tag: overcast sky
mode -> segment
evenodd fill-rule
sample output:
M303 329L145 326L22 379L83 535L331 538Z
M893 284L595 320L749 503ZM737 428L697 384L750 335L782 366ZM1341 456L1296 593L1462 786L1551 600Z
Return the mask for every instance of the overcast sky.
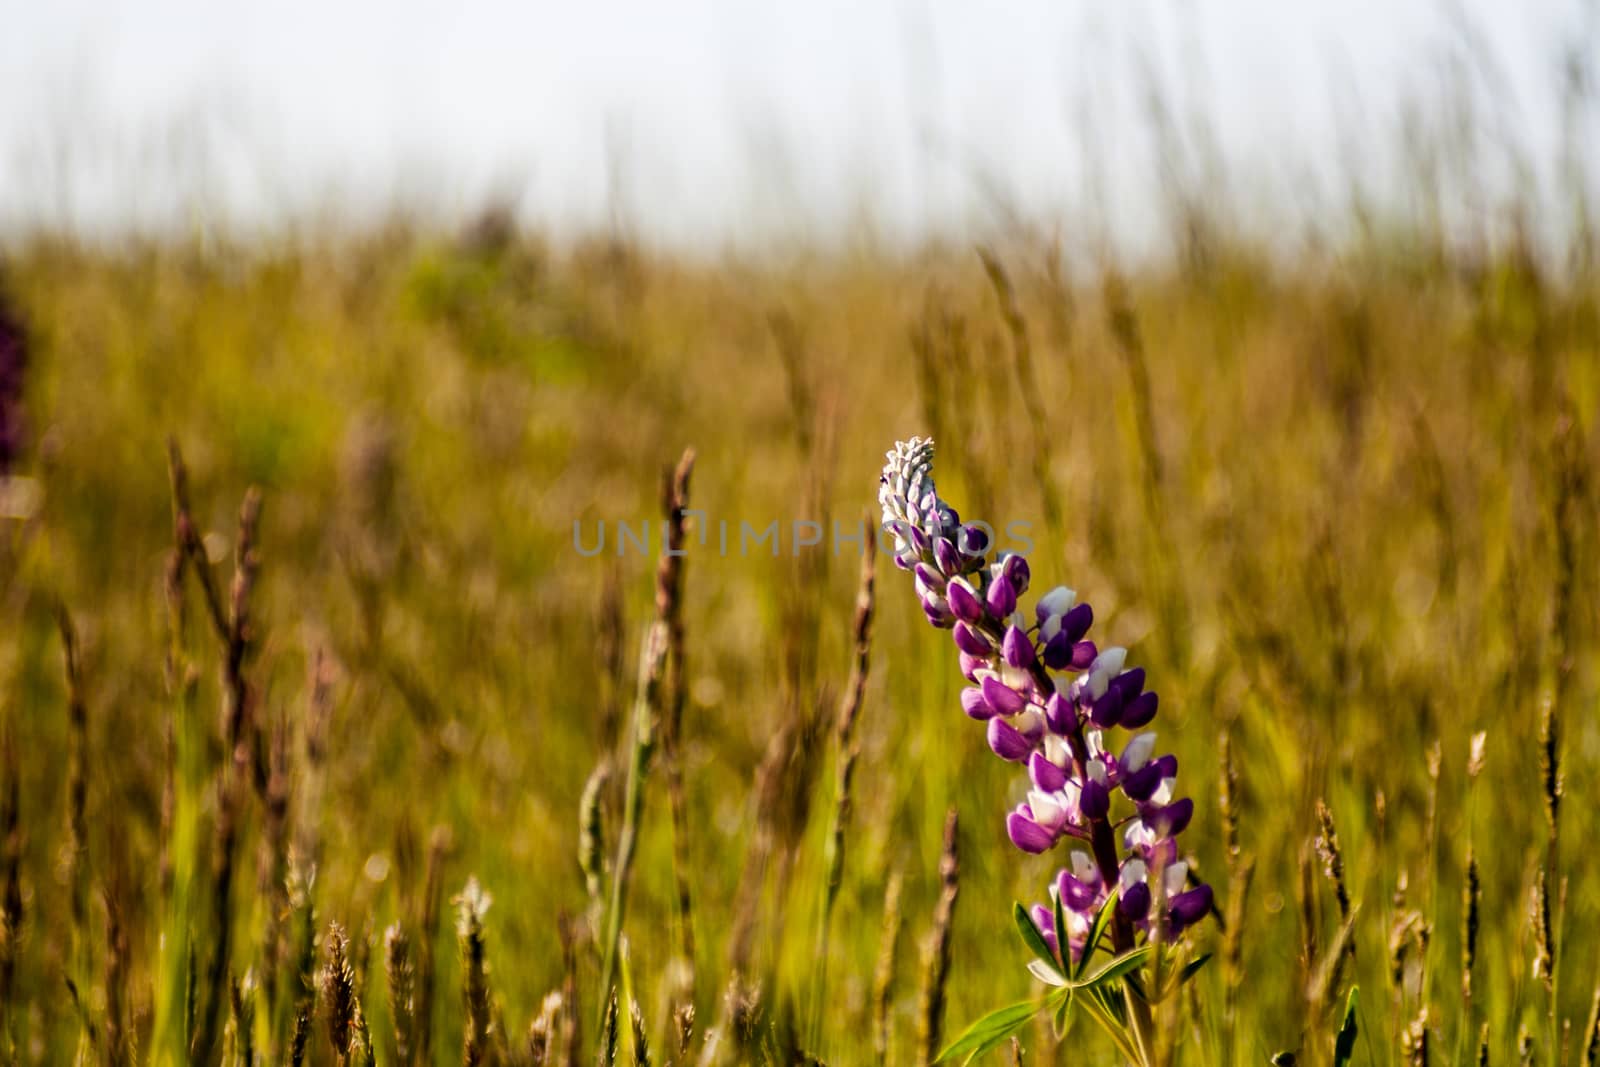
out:
M1198 115L1212 123L1228 194L1251 215L1341 198L1352 179L1393 190L1405 104L1421 100L1435 120L1452 57L1476 56L1467 82L1546 182L1554 179L1561 118L1562 50L1597 46L1590 0L1387 0L1156 2L1049 0L764 3L754 0L528 3L288 0L247 4L206 0L0 0L0 227L62 222L89 228L225 220L234 225L273 225L310 217L362 221L399 204L456 215L495 195L513 200L526 218L568 232L619 223L656 241L694 244L849 232L865 219L897 238L993 225L1011 213L1102 226L1120 241L1153 232L1163 204L1146 102L1156 84L1188 146L1178 159L1191 175L1204 168L1191 135Z

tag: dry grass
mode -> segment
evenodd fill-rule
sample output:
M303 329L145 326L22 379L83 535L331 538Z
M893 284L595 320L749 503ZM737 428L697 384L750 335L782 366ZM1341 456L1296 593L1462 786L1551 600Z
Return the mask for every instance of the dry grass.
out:
M23 1061L59 1062L76 1050L169 1063L249 1048L266 1061L489 1062L660 1062L913 1062L937 1036L1033 990L1009 924L1010 901L1040 899L1053 865L1007 847L1001 821L1017 784L958 710L955 662L897 573L880 573L867 658L854 543L831 544L872 500L881 450L914 431L941 435L940 487L996 523L1031 522L1035 583L1067 582L1095 604L1098 632L1163 681L1161 731L1201 809L1187 838L1228 922L1196 931L1224 960L1198 978L1180 1063L1256 1063L1285 1048L1316 1064L1352 981L1363 987L1360 1062L1472 1059L1485 1029L1492 1062L1591 1051L1600 874L1584 849L1596 781L1596 462L1600 457L1600 320L1593 277L1557 274L1516 244L1467 257L1415 234L1272 261L1245 248L1212 247L1205 265L1064 280L1048 242L765 263L675 261L620 244L555 250L523 236L438 240L399 229L324 248L144 247L114 254L43 239L10 255L7 292L29 329L31 449L19 471L43 492L33 517L0 519L0 700L7 757L0 797L0 997L5 1047ZM691 444L697 457L682 581L658 604L659 470ZM634 725L622 713L648 629L644 723L663 743L626 803ZM1047 1027L1027 1033L1025 1063L1111 1062L1081 1021L1056 1053ZM442 903L473 875L495 903L464 914L459 952ZM949 809L961 812L960 909L941 849ZM650 555L616 551L618 522L650 522ZM938 917L943 926L929 990L913 950ZM821 545L792 552L800 519L821 522ZM61 671L58 606L71 612L69 671ZM1319 834L1331 881L1316 878L1309 843ZM780 545L740 541L778 518Z

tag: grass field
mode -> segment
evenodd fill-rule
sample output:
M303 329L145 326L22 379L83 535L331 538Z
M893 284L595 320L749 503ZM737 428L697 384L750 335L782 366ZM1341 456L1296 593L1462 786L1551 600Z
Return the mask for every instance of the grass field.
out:
M1229 923L1201 922L1188 938L1216 956L1163 1016L1164 1057L1186 1064L1329 1062L1350 986L1360 985L1356 1063L1476 1063L1481 1032L1492 1063L1595 1063L1600 949L1597 782L1596 462L1600 460L1600 292L1589 267L1552 264L1509 238L1470 252L1416 232L1273 256L1214 238L1172 267L1066 276L1044 237L907 254L844 252L762 261L672 258L614 242L561 247L487 224L455 237L409 229L276 248L181 241L110 251L42 237L10 251L2 286L26 334L25 437L0 517L0 695L5 734L0 982L7 1057L17 1062L288 1062L300 1026L308 1061L593 1063L606 1028L603 976L623 823L638 830L617 957L619 1061L677 1062L918 1063L985 1011L1040 993L1011 920L1012 901L1039 901L1065 854L1026 857L1007 843L1004 819L1023 787L961 710L955 653L923 619L908 577L880 560L835 903L824 920L841 753L835 720L852 692L860 541L833 541L873 525L883 449L917 432L937 438L939 490L969 516L1027 525L1036 590L1065 582L1094 604L1098 640L1126 646L1161 694L1160 744L1177 755L1197 814L1182 843ZM662 478L693 447L673 650L644 691L657 741L629 820L636 699L662 559ZM1025 1064L1117 1063L1115 1050L1081 1014L1058 1042L1045 1017L1019 1034ZM189 518L176 525L167 440L182 452ZM959 812L958 870L939 870L949 811ZM949 974L927 952L944 917ZM648 523L648 551L618 538Z

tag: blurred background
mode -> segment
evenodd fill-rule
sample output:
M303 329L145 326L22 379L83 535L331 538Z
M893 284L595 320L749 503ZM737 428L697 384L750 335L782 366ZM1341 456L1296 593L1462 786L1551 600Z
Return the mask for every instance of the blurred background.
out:
M0 223L9 231L61 226L98 234L191 227L262 228L368 224L400 210L456 220L493 198L526 221L564 236L620 227L634 237L694 250L879 239L901 244L1041 222L1062 225L1082 244L1148 252L1162 247L1169 200L1182 188L1257 237L1280 242L1326 231L1355 200L1376 211L1413 210L1419 171L1449 194L1438 207L1465 224L1513 198L1548 205L1571 200L1576 165L1595 145L1591 63L1600 16L1583 0L1505 5L1483 0L1285 5L1253 0L1191 4L814 4L780 8L734 3L540 5L288 2L269 9L185 1L66 3L13 6L0 50Z
M1006 842L1003 818L1025 789L961 711L954 649L924 622L906 576L884 565L837 882L829 867L860 561L828 534L871 517L883 452L899 437L935 436L939 490L966 515L1030 524L1036 592L1063 581L1094 605L1098 641L1127 647L1162 697L1156 728L1198 810L1184 843L1230 921L1195 928L1196 950L1216 952L1170 1030L1182 1063L1325 1062L1348 986L1360 985L1365 1063L1472 1061L1481 1039L1497 1062L1576 1062L1600 1015L1600 867L1582 845L1596 830L1600 432L1600 267L1594 222L1600 3L535 5L0 3L0 1062L249 1062L283 1062L302 1010L315 1020L308 1061L336 1062L324 991L339 923L379 1063L453 1063L491 1032L491 1059L535 1063L534 1038L559 1034L563 1063L593 1062L643 636L655 613L656 552L618 551L617 522L656 522L664 470L695 448L690 503L705 513L682 583L681 723L644 789L623 972L657 1062L914 1063L985 1010L1032 995L1008 905L1039 900L1063 856L1025 857ZM1083 1017L1060 1039L1044 1023L1025 1032L1026 1063L1116 1063ZM948 912L940 863L948 810L959 810L959 902ZM229 661L232 583L249 571L244 654ZM1336 892L1315 845L1337 821L1346 891ZM738 529L778 521L781 541L741 553ZM183 454L188 508L177 505L168 440ZM792 521L821 523L821 548L796 546Z

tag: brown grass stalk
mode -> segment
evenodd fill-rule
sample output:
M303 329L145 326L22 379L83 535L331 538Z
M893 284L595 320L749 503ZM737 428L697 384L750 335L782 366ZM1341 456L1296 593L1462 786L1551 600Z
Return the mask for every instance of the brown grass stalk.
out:
M80 644L72 619L64 606L57 606L57 621L62 647L67 697L68 735L69 739L66 877L70 900L75 963L81 980L84 976L82 954L87 951L88 851L87 807L88 771L88 715L83 683Z
M890 874L886 882L879 950L872 983L872 1025L873 1047L877 1062L887 1067L892 1052L893 1024L893 998L897 975L899 935L902 923L900 908L902 877L897 869Z
M851 807L851 787L860 750L855 730L862 706L870 667L871 634L874 605L876 538L869 536L864 542L853 625L853 658L850 676L835 725L836 768L835 803L825 842L825 873L815 961L817 975L811 1041L814 1047L820 1042L822 1019L825 1010L832 910L836 903L842 880L846 833ZM870 529L871 516L864 516L863 525Z
M660 732L663 687L671 648L673 619L678 611L682 556L664 550L656 575L656 619L646 634L640 658L638 686L634 711L634 742L626 781L623 818L618 840L606 929L602 946L602 990L609 990L615 985L618 947L624 926L627 901L644 800L644 788ZM679 523L676 544L682 544L682 522L694 460L694 450L687 449L670 477L670 488L664 496L670 524ZM677 898L680 908L686 899L686 891Z
M941 891L933 913L933 926L926 946L923 963L923 985L919 1018L919 1062L924 1065L932 1065L940 1052L947 982L951 963L951 929L959 888L958 820L956 808L949 809L945 823L943 851L939 867Z

